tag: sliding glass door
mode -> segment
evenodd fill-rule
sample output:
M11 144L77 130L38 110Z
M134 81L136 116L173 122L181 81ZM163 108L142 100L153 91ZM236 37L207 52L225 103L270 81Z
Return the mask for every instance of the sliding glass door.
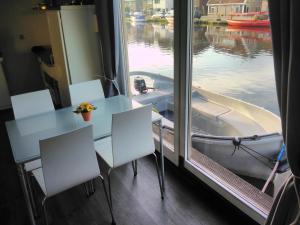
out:
M236 13L235 6L215 6L216 10L208 13L209 2L205 1L194 0L193 5L191 30L192 48L192 75L188 83L189 89L189 96L187 104L189 108L189 117L185 119L189 126L189 144L186 156L186 167L230 201L258 222L263 223L269 212L275 195L289 170L284 151L284 147L281 132L281 122L279 114L275 84L274 68L272 50L271 30L268 24L268 13L262 11L262 5L248 6L249 13ZM249 23L259 23L263 22L264 26L249 27ZM235 26L235 21L242 21L239 26ZM275 175L267 181L274 169Z
M127 39L128 62L129 68L129 89L132 96L133 100L142 104L153 104L153 110L164 116L163 124L165 128L163 132L164 138L164 148L166 157L177 164L178 162L178 153L175 152L174 143L174 120L175 116L174 107L176 103L174 101L174 17L173 0L160 1L144 0L123 0L123 18ZM158 142L159 127L154 125L155 134L155 138ZM156 142L158 150L158 143Z
M278 107L273 66L272 45L266 1L258 1L254 4L210 5L211 1L198 0L174 1L123 0L124 24L126 29L129 72L129 89L133 99L142 104L153 103L153 110L164 116L164 145L167 158L177 165L180 156L184 157L184 166L211 187L259 223L263 224L269 213L274 197L289 171L281 133L281 123ZM235 26L237 21L247 22L246 26ZM156 137L158 141L158 127L154 127ZM257 23L261 26L248 26Z

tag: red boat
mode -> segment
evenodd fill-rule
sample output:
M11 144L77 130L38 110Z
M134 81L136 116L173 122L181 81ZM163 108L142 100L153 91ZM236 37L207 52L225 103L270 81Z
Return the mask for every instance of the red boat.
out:
M268 20L226 20L229 26L246 27L266 27L270 26L270 21Z

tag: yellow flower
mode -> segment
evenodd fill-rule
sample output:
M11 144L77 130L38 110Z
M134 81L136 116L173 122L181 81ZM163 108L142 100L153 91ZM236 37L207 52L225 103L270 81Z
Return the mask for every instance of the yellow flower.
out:
M89 112L96 109L96 107L90 103L88 102L83 102L77 107L75 112L79 113L84 112Z
M91 105L87 105L86 109L88 110L86 111L91 111L95 108Z

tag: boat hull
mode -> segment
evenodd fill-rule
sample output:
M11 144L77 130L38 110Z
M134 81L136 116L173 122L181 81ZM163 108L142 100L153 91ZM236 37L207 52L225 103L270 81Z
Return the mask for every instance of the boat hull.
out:
M224 167L240 175L266 180L271 172L275 162L277 155L282 144L281 126L280 118L267 110L249 103L215 93L199 88L194 87L192 95L192 146L198 151L206 155ZM152 85L147 84L156 90L145 94L136 95L132 98L143 104L152 104L155 109L160 112L174 112L173 93L173 80L164 76L143 72L131 73L131 76L138 75L144 76L153 81ZM241 140L241 146L235 147L233 140ZM173 122L166 119L171 126L174 127ZM236 114L241 113L242 115Z
M229 26L244 27L266 27L270 26L270 21L268 20L227 20L227 22Z
M236 146L232 143L234 138L222 139L223 138L217 139L213 137L203 135L205 136L196 137L192 138L192 146L198 151L212 159L219 164L235 173L240 175L259 179L266 180L270 174L274 165L274 161L270 162L267 158L275 160L283 141L281 134L275 134L269 136L261 137L251 140L242 140L240 146ZM263 154L266 158L261 157Z

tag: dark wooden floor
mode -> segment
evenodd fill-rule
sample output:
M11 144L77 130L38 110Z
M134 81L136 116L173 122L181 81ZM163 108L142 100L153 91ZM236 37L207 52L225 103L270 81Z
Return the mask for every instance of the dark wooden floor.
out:
M186 175L186 174L169 163L166 164L166 196L165 200L161 200L157 178L153 160L151 157L138 161L138 174L136 178L133 177L131 165L124 166L115 170L112 175L112 186L114 210L117 224L124 225L190 225L194 224L209 225L248 225L256 223L213 191L200 182L192 182ZM110 217L103 189L100 181L96 181L97 190L95 194L89 198L86 198L82 187L77 187L54 197L49 200L48 209L50 218L55 225L91 225L110 224ZM13 119L11 111L2 111L0 114L1 118L0 131L0 225L10 225L14 224L18 225L29 224L16 170L14 165L8 140L4 124L5 120Z

